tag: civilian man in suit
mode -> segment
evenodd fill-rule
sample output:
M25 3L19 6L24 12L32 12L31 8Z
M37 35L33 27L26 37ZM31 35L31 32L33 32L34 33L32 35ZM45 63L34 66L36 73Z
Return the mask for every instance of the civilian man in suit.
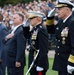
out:
M6 52L4 44L3 45L2 40L8 33L8 31L6 27L2 24L3 16L4 15L0 14L0 75L5 75L6 62Z
M25 55L26 41L25 37L24 37L22 24L24 19L24 16L21 14L17 13L13 15L13 19L14 27L13 31L8 35L7 35L3 41L5 44L5 41L8 48L7 51L7 61L8 75L24 75L24 71L25 61Z
M69 74L73 75L74 75L74 74L71 73L74 71L74 18L72 14L72 12L73 4L70 2L66 0L59 0L58 4L56 6L57 11L58 15L59 20L60 19L58 23L56 23L58 24L54 26L53 23L54 20L51 20L55 17L54 16L50 16L55 12L55 10L52 10L52 14L50 15L50 12L48 15L47 20L48 18L47 23L47 28L49 33L54 34L55 33L56 40L55 45L55 54L53 66L53 70L54 70L58 71L58 75L71 75Z
M35 56L36 56L37 50L39 50L39 53L37 58L34 64L31 69L30 74L31 75L46 75L46 73L49 67L48 58L47 54L48 52L48 33L46 27L42 25L42 20L43 14L39 13L33 11L33 12L30 13L29 18L30 23L33 27L32 31L31 32L32 36L31 34L31 38L30 42L31 40L30 45L29 58L29 67L31 65L32 61L33 61Z

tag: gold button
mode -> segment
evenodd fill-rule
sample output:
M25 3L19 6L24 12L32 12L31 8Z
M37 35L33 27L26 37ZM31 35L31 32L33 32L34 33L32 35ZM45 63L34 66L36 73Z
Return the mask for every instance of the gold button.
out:
M65 44L65 41L63 39L62 44Z
M60 40L57 41L60 42Z
M59 53L56 54L59 55Z
M59 46L56 48L61 48Z

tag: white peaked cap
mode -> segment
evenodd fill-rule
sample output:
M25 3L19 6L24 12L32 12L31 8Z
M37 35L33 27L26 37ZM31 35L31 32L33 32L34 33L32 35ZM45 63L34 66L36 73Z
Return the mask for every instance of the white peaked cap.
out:
M58 8L62 7L66 7L73 8L74 6L73 2L72 4L69 0L57 0L56 3L57 3L56 7Z
M44 14L40 12L32 11L29 12L29 17L27 18L39 17L44 17Z

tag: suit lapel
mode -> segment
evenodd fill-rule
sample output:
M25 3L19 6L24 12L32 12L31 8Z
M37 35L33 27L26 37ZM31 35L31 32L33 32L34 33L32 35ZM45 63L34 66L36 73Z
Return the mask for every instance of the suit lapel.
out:
M22 28L22 25L21 25L14 31L14 35L21 26Z

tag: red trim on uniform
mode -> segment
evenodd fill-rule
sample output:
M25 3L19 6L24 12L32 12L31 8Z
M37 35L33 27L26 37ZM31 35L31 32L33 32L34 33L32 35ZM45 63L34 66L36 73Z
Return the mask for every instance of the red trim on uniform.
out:
M42 71L40 71L39 70L38 75L42 75Z

